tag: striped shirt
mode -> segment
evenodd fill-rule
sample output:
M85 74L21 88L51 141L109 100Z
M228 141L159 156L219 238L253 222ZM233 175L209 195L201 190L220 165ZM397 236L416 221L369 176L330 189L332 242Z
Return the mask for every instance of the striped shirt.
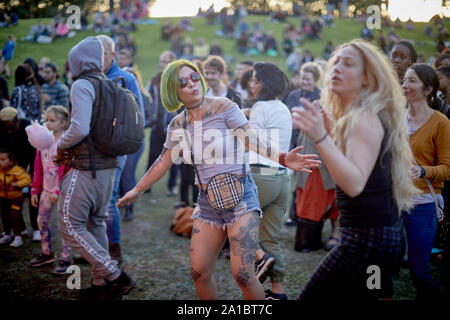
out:
M49 102L45 102L44 108L46 109L51 105L61 105L67 108L69 107L69 91L66 85L57 80L52 84L54 85L50 85L47 83L43 84L42 87L42 92L43 94L47 94L49 95L51 99Z

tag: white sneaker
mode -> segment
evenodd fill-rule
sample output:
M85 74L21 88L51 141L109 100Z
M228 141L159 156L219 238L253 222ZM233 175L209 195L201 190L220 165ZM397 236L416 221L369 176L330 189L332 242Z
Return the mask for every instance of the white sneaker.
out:
M35 230L34 232L33 230L33 236L32 241L35 242L40 242L41 240L41 235L39 230Z
M1 237L0 240L0 244L5 244L11 241L11 236L9 235L7 235L3 233L2 239Z
M25 229L21 232L21 236L27 236L29 233L28 229Z
M14 241L8 246L14 247L18 247L22 245L23 244L22 237L20 236L15 236Z

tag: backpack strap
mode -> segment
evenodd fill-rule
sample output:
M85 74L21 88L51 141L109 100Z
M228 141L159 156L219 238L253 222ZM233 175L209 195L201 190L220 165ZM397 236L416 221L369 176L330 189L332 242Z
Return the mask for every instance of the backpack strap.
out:
M87 138L89 149L91 166L92 170L92 178L96 180L96 174L95 159L94 155L95 151L94 144L92 138L92 131L95 125L98 115L100 109L99 106L102 100L102 85L101 81L106 78L100 73L84 72L77 76L76 80L80 79L84 79L89 81L93 85L96 97L92 106L92 111L90 127L90 131ZM92 78L93 79L97 80L98 84L99 85L93 84Z
M117 77L112 80L113 82L117 82L121 81L122 85L122 88L127 89L126 82L124 78L125 77L119 76Z

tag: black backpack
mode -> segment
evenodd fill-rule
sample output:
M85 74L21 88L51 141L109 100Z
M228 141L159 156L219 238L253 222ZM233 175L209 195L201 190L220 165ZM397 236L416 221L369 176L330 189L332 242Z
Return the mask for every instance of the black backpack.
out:
M130 90L126 89L125 80L121 77L111 80L107 78L101 73L87 73L79 76L78 79L85 79L91 82L95 89L96 97L92 113L89 138L91 139L93 145L98 151L111 156L117 156L136 153L142 145L144 134L143 118L137 97ZM121 79L123 88L115 82Z

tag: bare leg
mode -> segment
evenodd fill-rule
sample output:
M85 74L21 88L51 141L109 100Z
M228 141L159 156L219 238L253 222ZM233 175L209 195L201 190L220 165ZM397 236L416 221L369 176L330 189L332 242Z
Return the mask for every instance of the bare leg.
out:
M195 219L194 221L191 240L191 250L190 254L191 264L191 273L198 296L202 300L206 300L217 299L217 290L213 275L215 263L226 239L226 230L218 229L200 221L199 219Z
M233 276L241 289L246 300L264 300L265 298L264 290L261 284L256 278L254 270L255 256L257 245L259 220L257 212L253 212L244 215L228 229L228 236L230 240L231 255L230 259Z

